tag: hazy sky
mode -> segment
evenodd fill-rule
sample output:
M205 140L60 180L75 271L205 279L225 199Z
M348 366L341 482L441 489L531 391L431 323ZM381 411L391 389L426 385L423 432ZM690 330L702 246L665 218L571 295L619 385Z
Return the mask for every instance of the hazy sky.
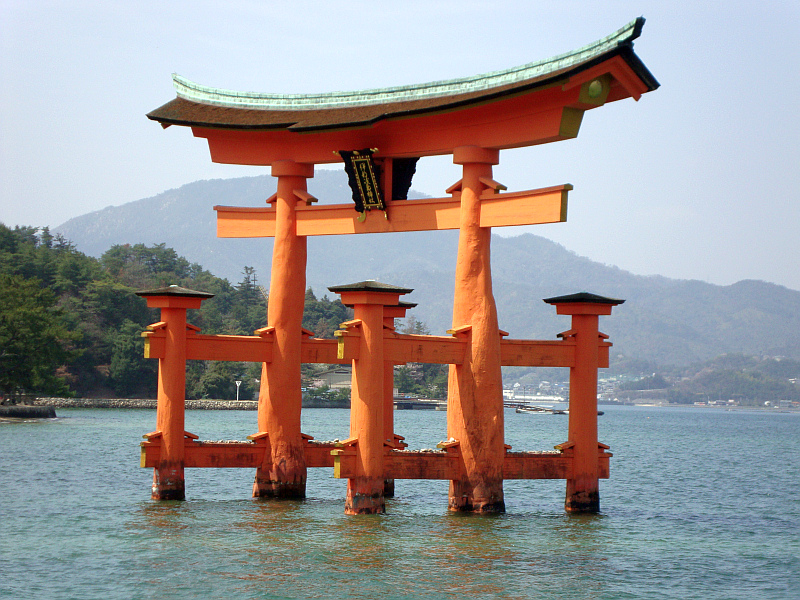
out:
M800 2L614 1L399 1L173 2L0 0L0 223L55 227L74 216L154 195L195 180L268 173L268 169L211 163L205 141L193 138L187 127L163 129L144 115L175 97L170 76L173 71L204 85L237 90L285 93L320 92L390 86L459 77L510 67L568 51L607 35L641 14L648 20L634 49L663 87L635 102L629 99L586 112L578 139L533 148L503 151L494 177L513 191L572 182L567 223L497 231L503 235L528 231L551 238L579 254L635 272L729 284L742 279L762 279L800 290L800 116ZM422 160L413 187L437 197L460 176L449 156Z

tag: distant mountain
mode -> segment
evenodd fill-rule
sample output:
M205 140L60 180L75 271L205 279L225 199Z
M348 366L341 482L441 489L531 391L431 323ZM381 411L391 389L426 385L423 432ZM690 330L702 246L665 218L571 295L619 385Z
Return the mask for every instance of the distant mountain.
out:
M528 234L512 237L493 236L492 258L493 280L501 327L514 337L550 339L570 326L568 318L556 316L552 307L543 303L542 298L581 291L586 291L627 300L611 316L601 318L601 329L612 337L614 354L664 364L682 365L728 353L779 355L800 358L800 292L760 281L742 281L728 287L695 281L640 276L581 257L557 244L539 236ZM150 198L76 217L55 229L87 254L99 256L114 244L164 244L219 276L238 283L244 266L255 267L261 284L268 286L272 247L271 239L216 239L214 205L261 206L275 190L275 179L265 176L195 182ZM370 278L416 289L406 299L420 304L413 314L438 334L451 326L454 273L458 235L456 231L371 235L309 237L308 285L320 296L331 286ZM324 203L350 202L350 191L343 171L318 170L308 189Z

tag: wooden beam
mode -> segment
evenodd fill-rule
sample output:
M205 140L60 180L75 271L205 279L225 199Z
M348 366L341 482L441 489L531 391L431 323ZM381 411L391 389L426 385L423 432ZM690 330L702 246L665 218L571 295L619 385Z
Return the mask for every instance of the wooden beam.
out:
M243 361L248 362L272 362L272 340L254 336L214 335L199 335L187 336L187 360Z
M200 442L193 440L186 440L184 448L184 468L254 468L262 464L268 445L255 443L241 442L230 443L208 442ZM142 460L141 467L154 467L158 466L162 445L159 441L141 443Z
M189 334L187 337L186 360L193 360L238 361L251 362L272 362L272 340L255 336ZM166 349L166 333L162 330L145 334L145 358L164 358Z
M446 480L457 479L461 472L460 455L443 452L423 452L391 451L385 456L384 461L386 472L386 478L395 479L415 479Z
M265 455L269 450L268 442L255 443L243 442L204 442L188 439L185 443L185 468L256 468L262 466ZM331 451L335 448L334 442L317 442L306 440L304 448L307 467L333 467L334 461ZM141 466L153 468L158 465L162 445L159 439L140 443L142 456Z
M385 478L403 479L453 480L459 477L461 472L461 459L459 453L422 451L390 451L384 455ZM503 464L503 479L566 479L571 476L573 456L570 452L506 452ZM354 451L339 449L334 452L335 469L334 478L348 478L354 476L357 457ZM609 454L599 454L598 459L600 466L600 478L609 478Z
M391 334L385 336L385 359L396 364L412 363L463 364L467 340L449 336L438 336L402 334Z
M302 363L337 364L349 364L352 360L350 357L341 359L337 358L337 353L338 341L334 339L305 338L301 344L301 359Z
M310 468L325 467L334 467L334 458L330 452L337 446L332 442L317 442L306 440L305 448L304 446L306 466Z
M204 335L197 334L187 336L187 359L194 360L240 361L247 362L272 362L272 339L256 336ZM337 341L317 338L304 338L301 347L301 358L303 363L348 364L352 358L337 359ZM166 345L165 333L156 331L145 333L145 358L163 358Z
M269 446L265 443L231 442L203 442L187 438L185 445L185 468L255 468L263 464L264 455ZM384 459L387 478L408 479L450 480L458 477L461 467L459 453L387 450ZM503 465L503 479L567 479L571 473L573 456L567 451L562 453L544 452L506 452ZM315 468L335 467L335 477L346 478L353 476L357 457L355 452L346 449L336 448L333 442L314 442L307 439L304 449L307 466ZM150 468L157 466L161 451L160 440L141 442L141 467ZM601 478L610 478L609 459L611 454L601 451L598 456Z
M309 132L300 132L283 129L253 129L237 130L213 127L192 126L193 136L207 139L212 161L219 163L250 165L267 165L290 156L296 162L312 164L334 163L342 160L331 150L347 148L379 148L376 158L418 157L451 154L454 148L467 145L496 149L515 148L551 142L576 136L577 130L566 137L562 132L563 115L578 99L579 89L563 91L560 86L567 81L563 79L533 95L522 92L461 110L444 110L438 113L410 117L401 116L357 127Z
M500 341L501 353L501 366L531 366L554 367L574 367L575 340L559 341L522 340L516 339L505 339Z
M504 459L503 468L503 479L566 479L571 475L572 457L559 453L525 452L507 452Z
M455 229L459 229L460 198L457 193L453 198L443 198L416 200L395 200L387 202L386 216L380 211L369 211L364 222L357 222L358 214L350 204L308 206L300 205L296 208L297 222L297 234L302 236L376 233ZM520 192L495 194L490 190L481 199L481 227L528 225L561 222L566 221L567 195L573 186L565 185ZM217 213L217 236L226 238L275 237L275 209L270 207L259 208L215 206Z
M447 336L427 336L403 334L388 334L385 338L386 359L396 364L415 363L462 364L464 357L466 339ZM187 336L187 360L206 360L256 362L272 362L272 339L256 336L213 335L192 334ZM509 366L574 367L574 340L568 339L562 341L501 339L501 365ZM358 356L358 330L338 334L338 339L333 340L305 337L301 343L302 363L337 364L348 364ZM165 333L161 330L145 333L145 358L157 359L164 357L166 344ZM599 341L599 367L608 368L610 342ZM337 358L337 350L341 346L343 353L341 358Z

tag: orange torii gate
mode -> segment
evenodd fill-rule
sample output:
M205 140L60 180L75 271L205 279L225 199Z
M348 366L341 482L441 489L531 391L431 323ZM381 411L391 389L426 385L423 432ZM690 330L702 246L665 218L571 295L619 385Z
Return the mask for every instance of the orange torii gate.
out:
M383 425L387 366L419 351L413 362L451 363L449 384L447 461L436 477L451 480L449 508L485 512L504 510L502 480L511 477L510 457L518 461L520 478L557 475L568 480L566 510L598 511L597 477L607 476L607 453L597 447L596 418L574 424L571 409L569 441L559 449L559 469L547 458L545 471L530 466L541 458L512 457L503 444L502 364L569 366L574 379L572 393L596 400L596 368L607 363L607 342L598 341L597 317L621 302L589 295L550 299L562 314L573 314L573 327L560 342L503 341L492 293L490 263L490 227L566 221L567 185L510 193L491 177L501 150L576 137L585 111L628 97L638 98L659 85L631 49L645 21L641 18L596 43L552 59L472 78L388 89L312 95L249 94L203 87L174 75L178 98L147 115L164 126L190 126L195 136L207 139L214 162L270 166L279 183L268 208L215 207L220 237L274 237L268 324L255 338L226 340L232 336L201 336L185 326L185 311L203 300L190 290L156 290L144 293L152 306L162 306L162 319L148 335L150 356L160 358L158 428L143 445L144 464L156 467L153 498L182 498L184 466L246 466L220 463L258 461L253 494L260 497L300 498L305 496L306 468L336 463L338 475L349 478L347 512L383 512L384 481L407 476L426 477L429 460L409 468L410 459L375 458L398 441ZM402 288L374 289L367 285L338 288L344 302L353 304L358 324L343 324L335 359L329 341L315 340L302 328L307 236L427 230L459 229L452 337L411 341L386 330L384 306L398 306ZM183 386L167 382L184 376L179 367L187 358L213 356L220 360L257 360L263 363L256 441L238 460L229 458L234 449L212 451L183 432L183 417L165 417L182 405ZM351 437L341 449L319 448L300 431L300 367L303 362L338 362L350 358L354 366ZM462 178L447 190L448 198L405 200L417 158L448 153L462 168ZM359 212L350 205L316 206L305 185L317 165L345 159ZM519 354L515 362L505 361L512 345ZM183 321L172 313L183 311Z

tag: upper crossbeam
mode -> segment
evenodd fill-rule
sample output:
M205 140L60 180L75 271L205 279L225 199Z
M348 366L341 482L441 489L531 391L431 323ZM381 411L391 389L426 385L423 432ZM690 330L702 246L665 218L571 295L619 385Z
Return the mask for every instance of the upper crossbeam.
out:
M380 211L371 211L363 222L359 222L352 204L322 205L311 206L300 202L296 208L296 233L300 236L359 234L374 233L459 229L460 194L456 193L453 197L415 200L395 200L387 202L386 216ZM495 227L566 222L567 197L572 185L564 185L512 193L495 193L489 188L481 197L480 227ZM224 238L275 237L276 208L214 206L217 213L217 236Z

